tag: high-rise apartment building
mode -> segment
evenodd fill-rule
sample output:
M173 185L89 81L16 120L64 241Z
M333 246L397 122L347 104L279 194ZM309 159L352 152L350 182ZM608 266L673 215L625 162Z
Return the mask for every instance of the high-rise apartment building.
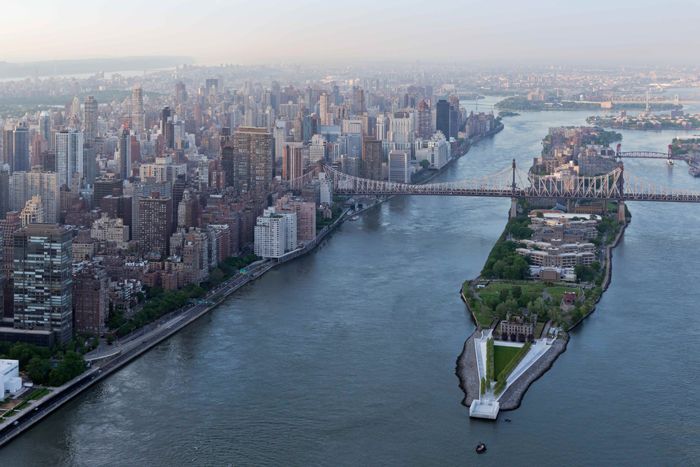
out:
M20 329L52 331L57 342L66 344L72 337L72 236L68 230L55 224L31 224L14 233L13 263L14 297L14 327Z
M27 201L36 195L40 196L46 222L51 223L58 222L60 196L58 180L58 175L54 172L45 172L38 169L27 172L16 172L11 175L10 180L10 209L19 212L24 208Z
M253 193L259 195L266 195L269 191L273 176L274 161L273 156L273 146L274 142L272 136L265 128L241 127L233 134L232 149L229 155L231 160L224 168L228 185L233 187L237 193Z
M55 133L56 171L58 175L58 182L59 186L65 185L70 187L75 173L82 179L84 172L83 133L75 130L63 130Z
M170 197L162 197L157 193L153 193L151 196L138 198L138 232L137 239L140 243L141 251L145 254L154 256L163 257L167 255L169 250L169 239L172 232L173 213L172 200Z
M72 291L73 297L73 313L76 333L98 335L106 331L106 321L108 317L108 277L104 267L96 262L81 262L76 265L73 272L73 287Z
M297 241L306 243L312 241L316 235L316 206L314 202L310 202L295 198L286 195L277 200L275 207L276 212L281 213L295 213L297 224Z
M285 143L283 147L282 160L282 180L293 180L302 176L303 174L303 155L304 147L303 143Z
M278 258L289 252L293 251L297 246L297 226L296 213L277 213L275 208L266 208L262 216L258 216L254 231L254 251L256 255L265 258Z

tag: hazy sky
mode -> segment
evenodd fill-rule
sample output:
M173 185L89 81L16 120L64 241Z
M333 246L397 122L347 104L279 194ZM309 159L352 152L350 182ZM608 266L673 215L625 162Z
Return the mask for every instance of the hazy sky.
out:
M283 1L261 0L3 0L0 12L0 61L27 61L51 59L160 55L187 55L202 63L321 62L325 60L390 60L474 61L603 62L607 64L680 63L695 64L700 44L700 0L483 0L477 1L417 0L287 0Z

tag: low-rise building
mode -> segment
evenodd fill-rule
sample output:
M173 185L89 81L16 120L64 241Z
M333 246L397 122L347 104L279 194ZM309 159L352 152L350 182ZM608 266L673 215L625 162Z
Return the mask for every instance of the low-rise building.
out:
M19 375L19 360L0 359L0 398L4 398L6 394L14 395L20 392L22 385L22 381Z

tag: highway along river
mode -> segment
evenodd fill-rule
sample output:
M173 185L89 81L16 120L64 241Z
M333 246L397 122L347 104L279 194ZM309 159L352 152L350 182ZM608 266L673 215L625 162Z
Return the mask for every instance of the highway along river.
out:
M0 451L0 464L5 465L316 465L320 464L469 465L477 461L474 446L483 440L489 451L478 458L479 464L544 465L646 464L689 465L700 459L700 410L698 370L700 366L700 290L697 283L700 258L700 205L629 203L634 218L615 254L612 284L595 313L574 332L567 351L556 362L553 369L531 387L518 410L503 413L497 422L470 421L454 371L456 358L474 327L457 295L462 280L476 276L505 223L510 200L418 197L395 199L343 226L313 254L273 271L241 291L216 310L65 406ZM446 181L497 172L515 157L525 169L542 148L540 142L550 126L584 124L586 112L542 112L506 119L505 131L479 144L440 177ZM700 179L690 178L684 163L669 169L663 161L628 161L627 170L661 182L700 190ZM647 133L624 132L623 149L664 150L675 132Z

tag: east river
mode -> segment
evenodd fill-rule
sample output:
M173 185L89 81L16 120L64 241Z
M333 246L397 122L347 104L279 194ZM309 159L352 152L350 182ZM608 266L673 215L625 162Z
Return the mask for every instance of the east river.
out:
M462 280L476 276L506 221L509 199L415 197L397 198L345 224L314 253L271 272L238 293L225 304L76 399L0 451L1 466L204 465L598 465L691 465L700 457L700 205L629 203L633 219L614 255L612 283L595 312L572 336L568 349L549 372L528 390L519 409L502 413L497 423L469 420L455 373L455 361L474 326L457 295ZM505 119L505 130L490 140L483 141L439 177L445 181L480 176L506 168L514 157L524 169L541 150L541 141L550 126L584 124L588 112L541 112ZM662 161L628 161L626 170L656 182L700 191L700 180L689 176L685 162L670 168ZM664 150L677 131L649 133L624 131L623 150ZM488 453L478 457L473 449L479 440L488 444Z

